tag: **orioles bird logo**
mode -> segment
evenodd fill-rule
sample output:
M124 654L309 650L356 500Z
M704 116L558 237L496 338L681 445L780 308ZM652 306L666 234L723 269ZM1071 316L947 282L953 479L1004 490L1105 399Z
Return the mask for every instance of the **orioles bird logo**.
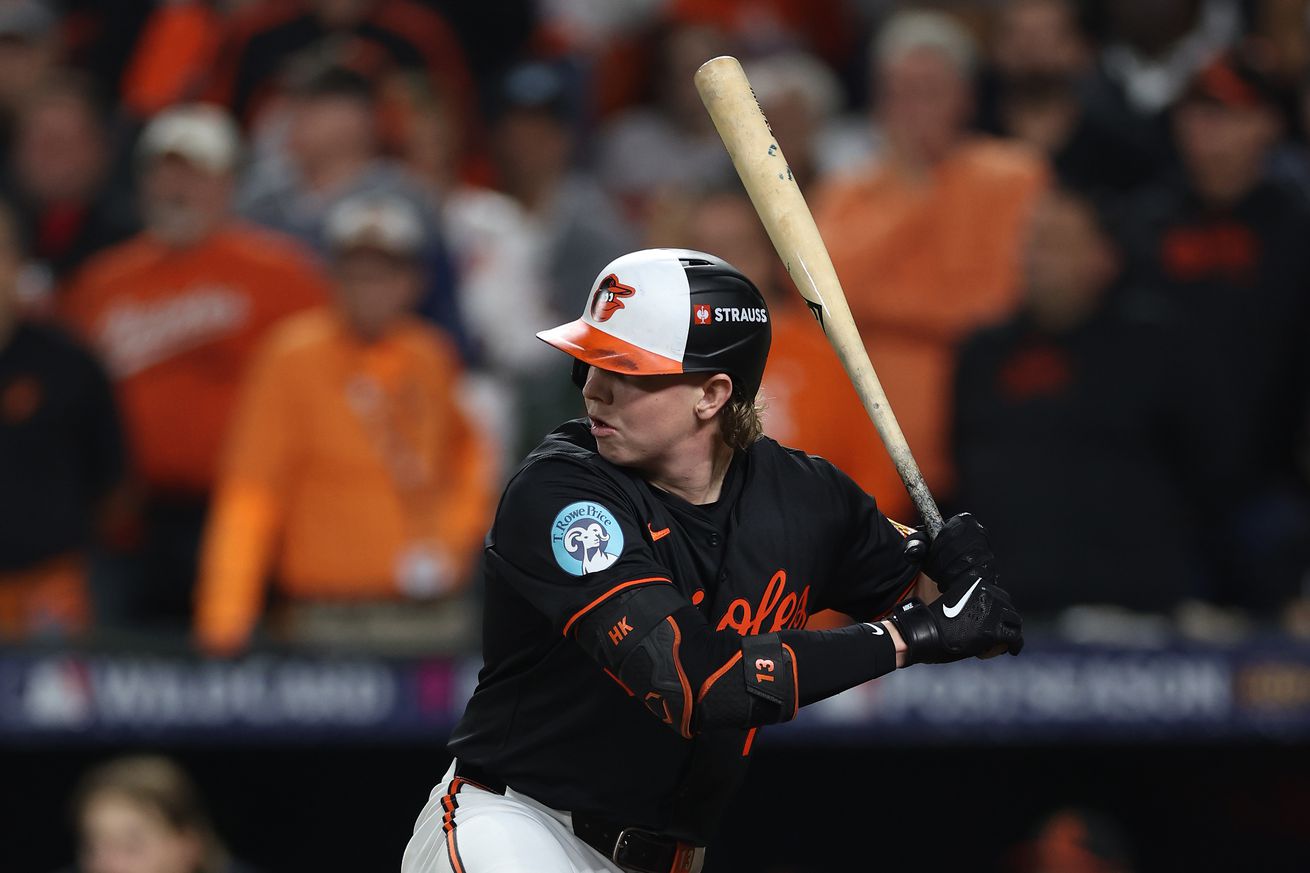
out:
M625 308L621 298L631 297L636 293L634 287L621 283L615 274L608 274L600 283L594 294L590 307L590 313L595 322L603 322L608 320L616 311Z

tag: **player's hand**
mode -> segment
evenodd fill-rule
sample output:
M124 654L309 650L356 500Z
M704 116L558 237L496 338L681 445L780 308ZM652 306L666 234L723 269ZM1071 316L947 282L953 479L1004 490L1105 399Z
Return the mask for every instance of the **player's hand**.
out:
M949 518L935 539L929 540L926 533L917 530L908 537L902 550L908 560L921 565L922 570L945 592L964 582L970 583L977 578L982 578L985 582L996 583L995 559L985 528L970 513L962 513Z
M1023 647L1022 618L1010 602L1008 594L993 582L976 577L968 584L958 584L946 590L940 598L928 605L914 598L897 605L890 618L906 643L905 665L916 663L947 663L974 656L987 658L1004 651L1016 656Z

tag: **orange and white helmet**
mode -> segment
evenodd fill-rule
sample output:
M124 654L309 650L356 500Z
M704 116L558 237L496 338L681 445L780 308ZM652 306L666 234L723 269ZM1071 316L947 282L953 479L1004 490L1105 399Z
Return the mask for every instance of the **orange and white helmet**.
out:
M576 358L575 381L585 380L586 365L613 372L637 375L723 372L729 374L744 398L753 399L759 387L771 341L770 315L763 296L748 278L721 258L702 252L683 249L647 249L621 256L602 269L591 289L581 318L537 334L540 339Z

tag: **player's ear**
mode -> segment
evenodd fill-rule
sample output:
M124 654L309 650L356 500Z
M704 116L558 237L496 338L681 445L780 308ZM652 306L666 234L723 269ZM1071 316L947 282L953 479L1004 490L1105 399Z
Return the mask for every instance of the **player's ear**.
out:
M717 373L703 381L701 394L696 404L695 411L698 418L703 421L707 421L713 418L723 406L728 403L732 395L732 380L727 374Z

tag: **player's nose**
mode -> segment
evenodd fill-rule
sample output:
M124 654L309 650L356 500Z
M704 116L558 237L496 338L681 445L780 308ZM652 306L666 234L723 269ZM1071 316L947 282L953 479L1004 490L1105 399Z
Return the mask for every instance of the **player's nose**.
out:
M589 368L582 392L584 400L596 403L605 404L611 403L613 399L613 374L593 366Z

